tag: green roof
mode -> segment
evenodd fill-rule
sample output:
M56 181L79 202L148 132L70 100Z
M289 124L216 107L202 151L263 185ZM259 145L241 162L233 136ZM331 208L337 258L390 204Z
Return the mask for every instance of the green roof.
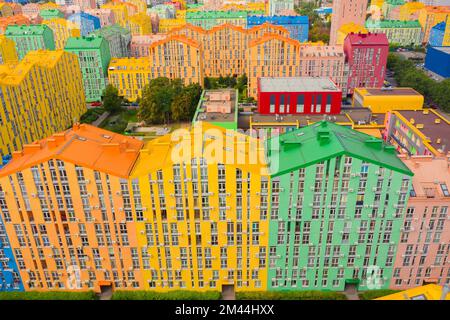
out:
M96 49L100 48L103 41L105 41L103 37L99 36L88 36L84 37L69 37L66 43L65 49Z
M398 158L394 147L377 138L354 130L350 128L325 121L320 122L295 130L267 140L266 147L270 170L272 176L277 176L332 158L342 155L347 155L356 158L412 176L413 174L403 162Z
M46 25L8 25L6 29L5 34L7 36L12 36L33 35L38 35L43 34L46 30L50 30L50 28Z
M109 36L119 33L122 35L126 35L131 34L130 30L127 29L116 24L112 25L103 27L94 31L90 33L90 35L103 36L106 38Z
M405 1L403 0L386 0L386 2L387 4L399 6L405 4Z
M421 26L418 20L407 21L395 20L380 20L374 21L376 20L367 19L365 25L366 28L421 28Z
M39 14L42 18L47 19L53 18L64 17L64 15L62 12L57 9L43 9L45 10L41 10Z

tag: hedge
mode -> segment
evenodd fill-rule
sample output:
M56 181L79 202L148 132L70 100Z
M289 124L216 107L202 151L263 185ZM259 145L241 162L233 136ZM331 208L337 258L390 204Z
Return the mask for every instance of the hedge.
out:
M36 292L30 291L32 292L0 292L0 300L96 300L97 298L96 294L92 291L84 292L64 292L66 291L56 292L51 291L45 292Z
M396 293L400 291L400 290L380 289L378 290L371 290L362 292L358 294L361 300L371 300L384 296Z
M121 291L119 290L114 292L112 296L112 300L219 300L221 297L221 293L217 291L196 292L192 291L183 291L179 290L168 292L142 291L144 290L132 291Z
M347 298L344 294L339 292L325 291L285 291L263 292L255 292L250 291L246 292L236 292L236 300L346 300Z

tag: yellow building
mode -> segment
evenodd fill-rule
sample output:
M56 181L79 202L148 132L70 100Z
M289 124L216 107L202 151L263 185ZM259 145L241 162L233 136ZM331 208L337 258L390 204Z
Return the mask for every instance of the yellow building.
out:
M352 106L355 107L360 107L369 108L374 113L384 113L395 110L422 110L424 101L424 97L412 88L396 88L390 89L368 88L355 88L353 97Z
M178 19L185 19L186 17L186 12L188 11L184 10L177 10L176 12L176 16L174 16Z
M418 20L422 27L423 35L423 40L422 38L423 43L428 43L430 32L432 27L441 22L445 22L450 15L450 7L446 6L426 6L420 10Z
M115 23L119 24L121 26L126 28L127 26L129 13L128 12L128 7L126 4L118 2L110 2L105 4L100 7L102 9L110 9L113 13L115 21Z
M442 46L450 46L450 14L447 18L446 23L446 25L444 33L443 42Z
M14 64L18 62L18 57L16 49L16 46L14 41L4 36L5 35L0 35L0 64Z
M139 190L142 208L141 212L142 218L136 224L137 245L148 250L150 268L142 272L146 288L161 291L182 289L199 291L210 290L220 290L223 285L236 285L236 291L245 290L267 290L268 223L267 216L268 183L267 168L262 156L258 154L258 140L246 135L202 122L197 122L191 130L181 129L172 134L150 141L142 150L130 178L134 190Z
M137 9L137 13L143 13L145 14L147 10L147 5L146 1L142 0L126 0L125 2L133 4Z
M132 16L128 18L128 28L133 36L136 35L147 35L152 34L152 25L150 16L148 16L144 13L140 13Z
M424 8L426 6L421 2L408 2L401 6L400 5L399 14L399 20L407 21L412 20L417 20L419 16L420 10Z
M410 289L375 299L376 300L450 300L450 294L448 291L444 291L442 287L436 284L430 284Z
M19 64L13 67L5 65L0 65L0 85L2 96L0 110L0 154L10 154L27 144L67 128L86 111L85 99L81 73L76 55L60 50L52 51L40 50L29 52Z
M364 26L356 24L352 22L351 23L345 24L340 27L337 32L337 36L336 43L338 45L343 45L345 37L350 33L361 33L365 34L369 32L367 30Z
M8 17L13 15L14 13L12 8L8 3L2 2L0 4L0 18Z
M181 17L181 18L170 19L166 19L164 18L159 20L159 30L158 28L159 33L167 33L171 31L171 30L185 25L186 23L185 17Z
M41 24L45 24L51 29L52 29L55 41L55 45L56 49L64 49L68 38L71 37L81 37L81 32L78 24L75 23L62 18L55 18L53 19L43 20Z

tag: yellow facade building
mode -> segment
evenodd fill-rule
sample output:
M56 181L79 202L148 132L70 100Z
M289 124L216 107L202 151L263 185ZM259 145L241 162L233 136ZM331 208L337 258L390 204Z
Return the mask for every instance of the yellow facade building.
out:
M424 8L426 6L421 2L408 2L399 7L399 20L407 21L412 20L417 20L419 16L420 10Z
M0 65L3 64L14 64L18 62L18 57L16 49L16 46L14 41L8 38L3 35L0 35Z
M61 18L56 18L52 19L43 20L41 24L46 24L53 32L55 43L55 49L64 49L68 38L71 37L80 37L81 33L79 25L75 23L65 19Z
M133 36L136 35L147 35L152 34L152 25L150 16L148 16L144 13L140 13L129 17L128 22L128 28Z
M115 22L121 26L126 28L128 24L128 15L129 17L128 7L126 4L118 2L110 2L105 4L100 7L102 9L108 9L112 11L114 16Z
M420 10L418 20L422 27L423 35L422 43L428 43L429 38L431 29L433 27L437 24L441 22L445 22L450 15L450 7L446 6L426 6Z
M133 4L136 8L137 9L137 13L143 13L145 14L147 10L147 5L146 1L142 0L126 0L125 2Z
M177 17L174 19L165 18L159 19L159 30L158 28L159 33L167 33L176 28L184 26L186 24L186 20L185 17Z
M29 52L19 64L15 66L0 65L1 104L0 109L0 154L10 154L37 139L43 138L68 127L86 111L86 106L81 73L76 55L60 50L52 51L41 50Z
M356 24L352 22L352 23L345 24L340 27L337 32L337 36L336 43L338 45L343 45L345 37L350 33L360 33L364 34L368 33L367 29L364 26Z
M424 101L424 96L411 88L396 88L390 89L368 88L355 88L353 97L352 106L361 108L359 107L369 108L374 113L384 113L395 110L422 110Z
M430 284L422 286L406 290L392 294L375 299L376 300L450 300L450 294L448 291L444 291L444 288L436 284Z

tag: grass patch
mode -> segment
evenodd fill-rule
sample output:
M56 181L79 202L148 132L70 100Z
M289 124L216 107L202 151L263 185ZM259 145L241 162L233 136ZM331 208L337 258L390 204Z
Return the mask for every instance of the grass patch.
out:
M97 300L97 296L93 291L83 292L66 292L62 291L55 292L50 291L46 292L0 292L0 300Z
M119 291L114 292L112 296L112 300L219 300L221 297L221 293L217 291L208 291L204 292L186 291L179 290L168 292L160 292L140 290L136 291Z
M330 291L275 291L269 292L250 291L246 292L236 292L236 300L346 300L347 298L343 293Z
M123 134L124 133L129 122L137 122L137 109L133 109L129 110L127 109L122 109L120 112L112 114L105 119L100 125L99 127L116 133Z
M371 300L384 296L396 293L401 291L401 290L381 289L377 290L372 290L361 292L358 294L361 300Z
M102 108L91 108L93 109L88 109L87 112L83 114L80 118L80 123L87 123L89 124L93 122L98 119L100 115L104 113L106 111Z

